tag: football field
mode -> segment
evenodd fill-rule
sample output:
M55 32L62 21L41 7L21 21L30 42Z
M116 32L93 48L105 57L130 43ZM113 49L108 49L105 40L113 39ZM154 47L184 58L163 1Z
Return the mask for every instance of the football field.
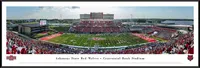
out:
M48 40L48 41L56 43L66 44L70 45L81 46L94 47L94 45L99 45L101 47L119 46L129 45L133 45L143 43L144 43L148 42L136 36L132 35L128 33L114 34L79 34L67 33L65 34L64 34L58 37Z

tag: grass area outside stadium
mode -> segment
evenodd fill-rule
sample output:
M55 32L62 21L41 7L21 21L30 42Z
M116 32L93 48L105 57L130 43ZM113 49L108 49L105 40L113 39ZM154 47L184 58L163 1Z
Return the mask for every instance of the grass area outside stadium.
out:
M50 30L48 31L39 33L35 33L32 38L38 39L39 38L44 37L50 35L57 33L55 32Z
M70 33L66 33L58 37L48 40L48 41L56 43L65 44L79 46L94 47L95 45L99 45L99 47L106 47L119 46L123 46L134 45L143 43L147 43L148 42L138 37L132 35L128 33L112 34L78 34Z

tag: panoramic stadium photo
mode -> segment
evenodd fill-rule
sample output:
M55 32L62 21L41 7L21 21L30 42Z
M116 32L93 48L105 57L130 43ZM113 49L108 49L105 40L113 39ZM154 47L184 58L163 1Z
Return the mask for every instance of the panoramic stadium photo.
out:
M6 54L194 54L194 50L193 17L193 7L166 7L139 7L131 6L123 7L119 6L107 7L95 7L73 6L57 7L53 6L38 6L16 7L8 6L7 9L6 34Z

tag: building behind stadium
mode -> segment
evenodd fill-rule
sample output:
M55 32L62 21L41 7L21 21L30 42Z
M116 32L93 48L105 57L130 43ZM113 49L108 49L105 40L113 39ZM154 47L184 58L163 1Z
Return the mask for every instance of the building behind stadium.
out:
M114 14L103 14L103 12L92 12L89 14L80 14L80 19L114 19Z
M46 21L44 20L39 21L41 22L31 23L27 23L19 24L18 27L18 32L21 33L28 35L33 35L35 33L43 32L48 30L48 25L46 25Z

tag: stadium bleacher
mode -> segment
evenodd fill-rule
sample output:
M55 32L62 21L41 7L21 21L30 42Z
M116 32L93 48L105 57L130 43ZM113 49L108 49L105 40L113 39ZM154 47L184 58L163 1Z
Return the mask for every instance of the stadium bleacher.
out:
M99 33L103 32L107 33L110 32L108 33L113 32L122 32L122 24L120 23L115 23L112 21L95 21L97 22L91 21L83 21L78 24L73 26L77 26L72 28L77 32L92 33ZM83 29L81 32L80 29Z
M11 31L7 31L7 40L6 44L7 48L6 53L9 54L166 54L164 53L171 54L193 54L194 52L193 31L186 33L188 34L178 35L178 39L175 39L171 40L168 42L160 43L162 42L155 42L147 44L143 44L139 46L141 47L129 47L125 49L120 50L118 49L101 49L97 51L95 51L92 49L74 48L75 47L64 46L57 44L50 43L37 40L27 39L23 38ZM166 38L162 36L167 36L167 38L171 36L166 35L166 32L167 34L169 30L165 29L166 30L160 30L160 36L164 38ZM113 29L108 27L103 30L109 32ZM150 31L151 32L155 28L149 27L146 28L152 28L153 29L148 29L146 32ZM89 31L90 29L89 27L82 31ZM164 31L165 33L163 33Z

